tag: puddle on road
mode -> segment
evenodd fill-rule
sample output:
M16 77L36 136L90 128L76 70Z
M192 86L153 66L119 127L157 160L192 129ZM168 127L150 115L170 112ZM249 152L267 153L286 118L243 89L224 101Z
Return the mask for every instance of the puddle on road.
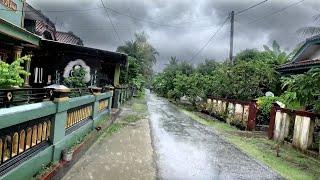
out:
M157 154L157 162L160 178L167 179L189 179L219 179L219 170L212 165L212 161L209 155L212 154L207 152L205 147L200 147L201 143L193 141L193 136L197 134L197 130L192 131L189 127L192 126L192 121L177 117L177 112L172 112L172 107L150 94L147 97L152 99L148 102L148 106L154 139L155 150ZM202 137L198 137L198 139Z

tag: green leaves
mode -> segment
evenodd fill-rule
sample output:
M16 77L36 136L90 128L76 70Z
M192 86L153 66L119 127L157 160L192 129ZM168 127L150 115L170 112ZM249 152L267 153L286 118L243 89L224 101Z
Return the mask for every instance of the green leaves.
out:
M73 72L72 76L64 79L64 84L70 88L81 88L86 86L85 79L86 74L87 72L83 69L85 68L79 67L81 68L74 69Z
M308 73L297 75L293 75L289 77L284 77L281 79L282 83L282 88L285 90L295 93L296 97L300 104L304 106L317 112L320 112L320 101L318 97L319 97L320 93L320 69L312 69L307 72Z
M207 95L244 100L251 100L264 95L264 92L271 91L277 94L280 84L279 75L275 70L273 65L268 61L257 59L257 57L263 57L267 54L264 52L254 51L253 54L245 52L240 54L238 61L234 66L229 65L225 63L218 63L214 61L206 61L195 69L188 62L178 62L175 60L171 60L169 65L164 70L164 71L156 76L153 82L154 90L159 94L166 97L177 99L183 96L187 96L192 103L194 103L197 97L206 97Z
M25 56L23 57L18 59L13 62L14 63L9 64L5 62L1 61L0 62L0 88L8 88L14 86L21 86L24 82L23 76L24 77L30 74L29 73L25 71L21 64L26 63L24 62L29 61L31 60L31 56Z

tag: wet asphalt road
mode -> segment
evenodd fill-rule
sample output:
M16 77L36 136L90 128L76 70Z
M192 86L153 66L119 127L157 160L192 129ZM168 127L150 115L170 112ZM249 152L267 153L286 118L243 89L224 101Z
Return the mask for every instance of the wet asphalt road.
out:
M206 127L191 119L182 113L173 105L164 99L157 97L153 94L147 93L147 99L148 109L150 116L150 121L155 154L156 154L156 161L158 172L157 176L161 179L242 179L280 179L277 175L264 166L258 163L222 139L210 128Z

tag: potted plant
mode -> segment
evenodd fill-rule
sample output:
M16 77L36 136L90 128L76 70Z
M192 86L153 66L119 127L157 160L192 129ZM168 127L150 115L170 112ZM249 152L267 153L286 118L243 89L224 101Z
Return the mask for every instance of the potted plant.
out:
M62 157L63 161L67 161L68 162L72 160L74 150L70 148L66 149L65 148L62 152Z

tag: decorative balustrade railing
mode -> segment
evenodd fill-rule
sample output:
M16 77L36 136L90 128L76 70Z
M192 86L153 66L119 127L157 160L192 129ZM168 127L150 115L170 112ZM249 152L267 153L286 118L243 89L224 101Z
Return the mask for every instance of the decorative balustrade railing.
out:
M4 169L14 163L14 157L18 156L33 150L43 146L40 144L47 143L50 133L52 117L45 117L43 118L37 119L17 125L16 125L0 130L0 153L1 161L0 172Z
M50 100L51 96L52 98L53 93L52 89L36 88L19 88L17 89L0 89L0 108L9 107L25 104L35 103L37 102L41 102L45 100Z
M101 88L94 87L81 89L69 89L63 86L56 86L55 89L24 89L13 90L9 89L0 90L0 177L6 179L28 179L45 166L49 164L60 160L62 151L71 147L80 139L100 125L103 120L106 119L111 110L113 96L117 95L117 100L123 102L131 97L128 88L117 90L117 93L109 89L101 93Z
M203 104L201 108L202 111L212 115L218 118L223 120L232 125L234 125L240 128L241 129L251 130L255 130L256 122L256 117L257 107L255 101L248 102L221 98L212 97L208 97L206 103Z
M4 109L0 109L0 153L0 177L18 165L39 152L49 146L49 139L51 132L52 127L52 123L54 119L53 111L53 106L46 106L42 103L37 103L30 105L18 106L10 108ZM29 113L34 110L34 114ZM42 115L43 112L46 115Z
M104 111L108 108L109 102L109 100L107 99L102 99L104 100L100 100L99 103L99 112L103 112Z
M281 108L275 104L274 105L271 111L271 115L268 134L269 138L278 141L286 141L290 143L295 147L305 151L306 150L312 150L319 153L320 131L320 114L313 113L311 112L294 110L285 108Z
M53 91L52 100L53 101L42 101L45 99L41 97L42 102L21 105L8 108L0 108L0 176L9 179L15 179L17 173L22 175L20 176L30 178L35 172L40 170L44 166L52 162L60 161L62 150L70 147L89 132L93 130L96 126L110 114L113 92L109 91L104 93L100 93L96 91L90 94L79 97L70 98L66 89L57 89Z
M87 120L92 119L93 112L92 109L92 104L88 104L80 107L73 108L69 110L68 109L67 116L66 131L67 131L77 125L78 125Z

